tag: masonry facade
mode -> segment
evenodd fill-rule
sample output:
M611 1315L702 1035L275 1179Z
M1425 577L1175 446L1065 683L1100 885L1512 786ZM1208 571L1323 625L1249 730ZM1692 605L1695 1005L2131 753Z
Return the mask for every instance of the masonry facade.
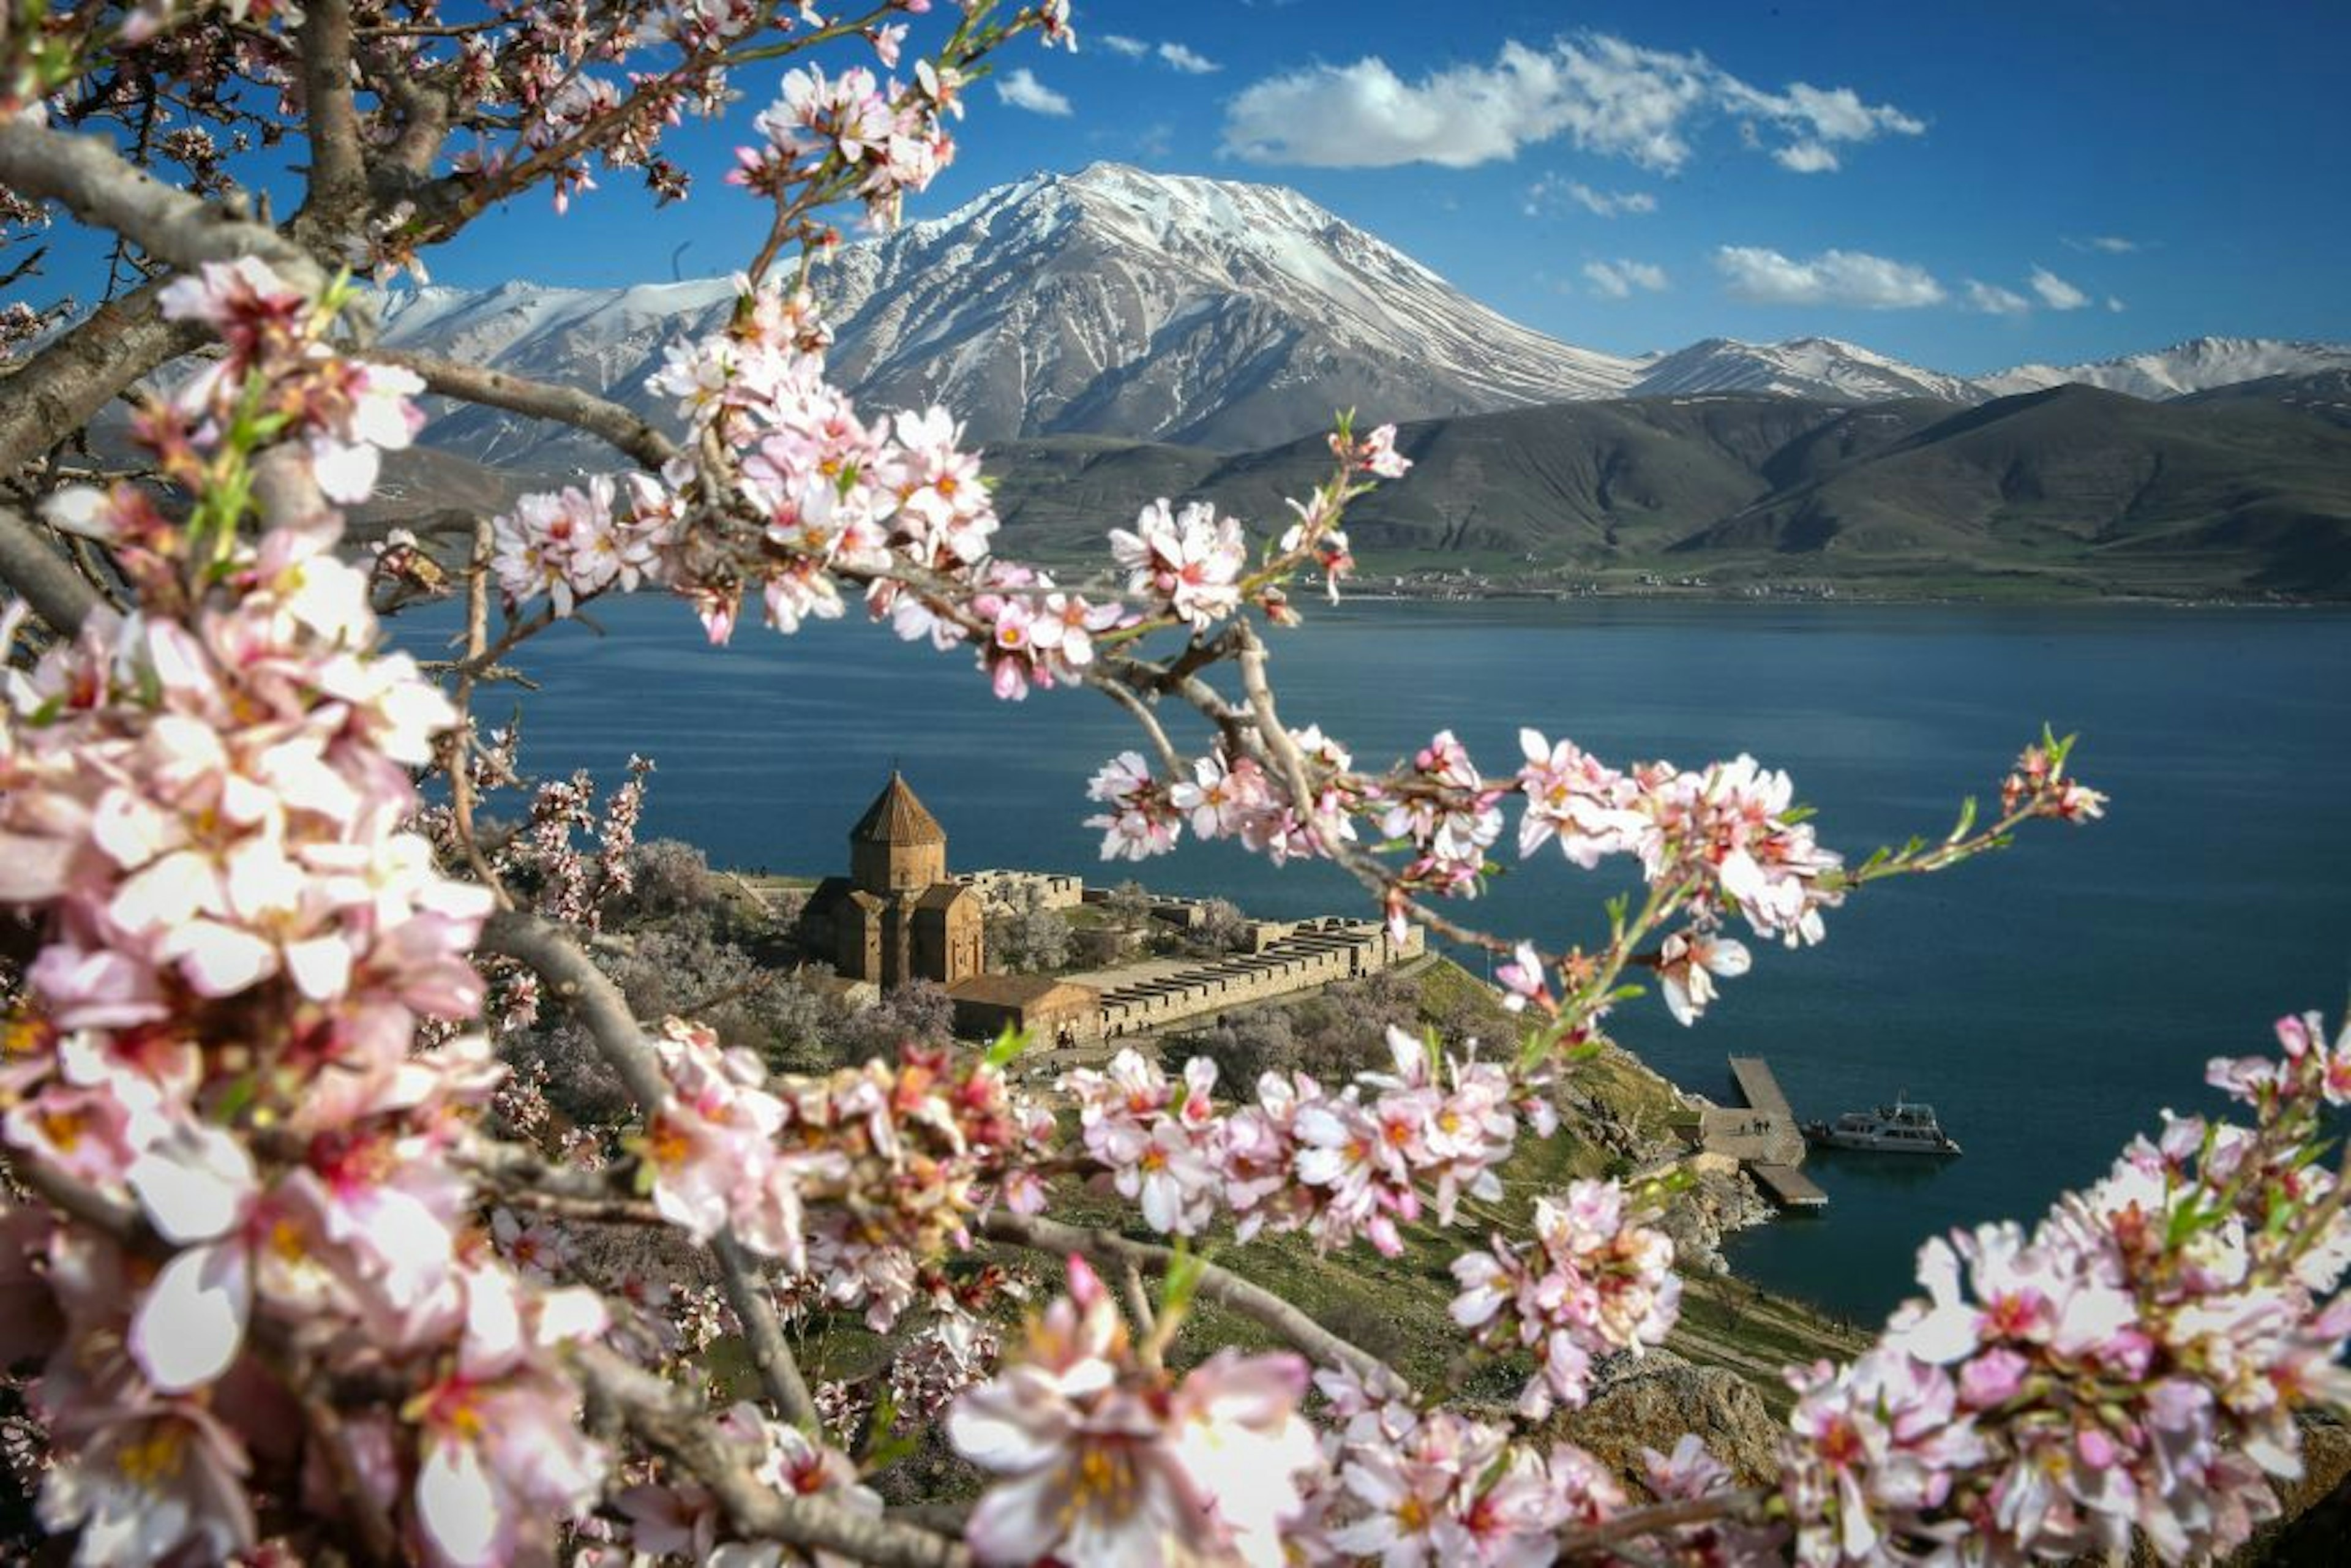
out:
M888 783L849 833L851 875L825 879L810 897L800 918L800 945L812 953L829 956L839 977L890 988L921 977L951 987L985 972L983 899L976 889L947 878L946 832L894 769Z

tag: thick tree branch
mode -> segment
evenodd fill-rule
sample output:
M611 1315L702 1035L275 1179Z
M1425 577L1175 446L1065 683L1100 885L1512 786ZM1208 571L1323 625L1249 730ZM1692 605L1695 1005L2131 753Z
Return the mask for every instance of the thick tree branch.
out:
M19 594L37 616L61 635L71 637L98 602L98 595L66 559L43 538L41 529L14 510L0 506L0 579Z
M710 1489L736 1531L745 1536L812 1547L883 1568L967 1568L972 1559L957 1542L907 1523L857 1513L821 1499L786 1495L754 1476L746 1454L714 1430L706 1410L678 1388L597 1345L577 1352L577 1364L590 1392L613 1406L642 1438Z
M1412 1392L1405 1379L1382 1360L1327 1330L1285 1299L1214 1263L1197 1260L1196 1294L1265 1326L1315 1361L1352 1372L1374 1392L1407 1398ZM989 1239L1061 1255L1078 1253L1117 1271L1132 1265L1153 1276L1165 1276L1177 1257L1167 1249L1130 1239L1108 1229L1081 1228L1041 1217L1019 1216L999 1207L989 1212L977 1228Z
M597 436L648 468L657 469L678 453L675 444L657 429L621 405L586 392L423 354L376 350L370 353L371 360L408 368L423 378L430 391L464 401L569 424Z
M0 182L28 196L55 199L85 222L135 241L150 254L183 269L254 255L270 264L290 285L314 297L323 292L328 277L308 254L267 225L234 216L224 207L168 187L125 160L97 136L63 133L22 119L0 122Z
M367 190L360 131L352 89L353 38L350 0L306 0L299 37L303 82L311 158L304 217L330 225L341 223L365 204Z
M813 1435L821 1431L820 1418L807 1384L783 1336L781 1324L764 1281L764 1269L730 1234L723 1232L714 1239L712 1250L719 1267L724 1291L740 1326L765 1393L787 1420Z
M204 343L207 333L196 323L165 321L157 311L156 298L165 284L158 279L117 300L100 305L89 319L57 338L0 382L0 475L11 474L80 428L126 388L172 359Z

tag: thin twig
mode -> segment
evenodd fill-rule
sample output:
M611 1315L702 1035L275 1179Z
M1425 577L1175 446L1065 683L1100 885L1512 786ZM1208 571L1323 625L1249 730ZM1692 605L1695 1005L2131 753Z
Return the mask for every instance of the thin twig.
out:
M1374 1355L1328 1330L1285 1299L1216 1264L1195 1259L1190 1265L1197 1270L1196 1294L1263 1325L1316 1361L1352 1372L1374 1392L1410 1398L1411 1388L1403 1375ZM1108 1229L1081 1228L1038 1216L1021 1216L998 1207L982 1218L976 1228L989 1239L1060 1255L1081 1254L1107 1267L1123 1269L1131 1264L1145 1274L1164 1277L1176 1262L1176 1254L1165 1248L1131 1239Z

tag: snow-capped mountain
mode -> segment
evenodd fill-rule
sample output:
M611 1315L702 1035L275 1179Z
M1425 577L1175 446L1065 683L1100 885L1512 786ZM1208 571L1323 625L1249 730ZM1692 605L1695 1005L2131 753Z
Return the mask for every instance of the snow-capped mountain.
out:
M2259 378L2351 367L2351 345L2206 338L2149 354L2074 367L2031 365L1973 380L1911 365L1847 342L1815 336L1761 345L1718 338L1638 361L1575 347L1507 320L1391 246L1286 188L1095 164L1074 175L1043 174L987 192L957 211L841 250L814 281L835 337L833 372L872 412L942 402L978 444L1061 433L1133 437L1228 449L1264 447L1315 432L1340 408L1395 421L1598 398L1757 392L1846 403L1922 398L1964 405L2075 381L2157 400ZM598 392L662 423L667 407L643 389L668 343L716 328L732 304L730 282L707 279L611 289L550 288L517 281L482 293L432 287L387 294L379 309L385 342ZM492 410L466 407L435 421L430 444L504 469L545 472L611 461L590 439Z
M850 247L817 274L815 287L835 333L833 372L872 408L943 402L966 420L972 441L1061 433L1102 434L1238 448L1300 435L1352 405L1387 421L1621 393L1635 377L1634 361L1571 346L1507 320L1390 246L1288 189L1098 164L1074 175L1043 175L990 191L952 214ZM609 290L557 289L517 283L479 294L433 287L387 297L381 314L385 342L605 392L651 415L659 410L640 390L667 342L717 324L732 295L727 282L716 279ZM491 463L568 465L586 455L577 443L534 434L520 420L473 409L437 423L429 439Z
M2195 338L2162 350L2069 367L2027 364L1978 379L1976 383L1996 397L2071 382L2091 384L2155 402L2272 376L2298 375L2351 367L2351 344L2268 339L2207 337Z
M1760 345L1722 338L1709 339L1646 362L1625 396L1653 396L1728 392L1761 392L1827 401L1876 402L1906 398L1923 398L1964 404L1983 402L1991 395L1966 379L1917 367L1836 339L1808 337Z
M737 289L722 278L604 289L552 288L518 281L479 292L433 286L388 293L379 303L379 328L384 344L598 392L653 418L665 418L669 401L648 392L643 383L662 363L665 344L717 328L732 309ZM428 443L494 466L550 471L578 465L610 466L611 455L591 438L487 407L465 406L434 421L425 433Z
M1405 419L1620 393L1634 379L1631 361L1568 345L1516 324L1470 299L1404 254L1284 187L1152 173L1101 162L1073 176L1044 175L986 193L958 211L843 254L823 292L839 336L834 361L850 382L889 403L946 402L984 439L1076 430L1213 445L1255 444L1306 432L1348 405Z

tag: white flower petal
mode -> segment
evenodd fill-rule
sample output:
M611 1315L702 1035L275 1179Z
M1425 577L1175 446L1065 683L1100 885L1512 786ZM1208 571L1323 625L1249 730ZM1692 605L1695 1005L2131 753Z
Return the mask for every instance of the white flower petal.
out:
M257 1187L257 1176L249 1155L236 1140L219 1129L181 1124L150 1145L131 1166L126 1178L159 1232L178 1246L214 1239L226 1232L236 1221Z
M225 997L245 990L277 970L277 949L253 933L212 920L192 921L171 940L172 956L178 959L183 975L199 994L210 997Z
M438 1443L421 1467L415 1490L417 1515L427 1537L443 1558L461 1568L496 1562L503 1521L499 1518L500 1498L477 1453L468 1445L445 1440Z
M204 1385L217 1379L234 1363L244 1338L250 1304L250 1281L243 1249L234 1244L185 1249L165 1265L142 1300L130 1328L127 1348L156 1389L173 1394Z
M350 968L351 950L339 936L328 935L288 946L284 956L287 971L303 996L314 1001L327 1001L341 995L348 983Z

